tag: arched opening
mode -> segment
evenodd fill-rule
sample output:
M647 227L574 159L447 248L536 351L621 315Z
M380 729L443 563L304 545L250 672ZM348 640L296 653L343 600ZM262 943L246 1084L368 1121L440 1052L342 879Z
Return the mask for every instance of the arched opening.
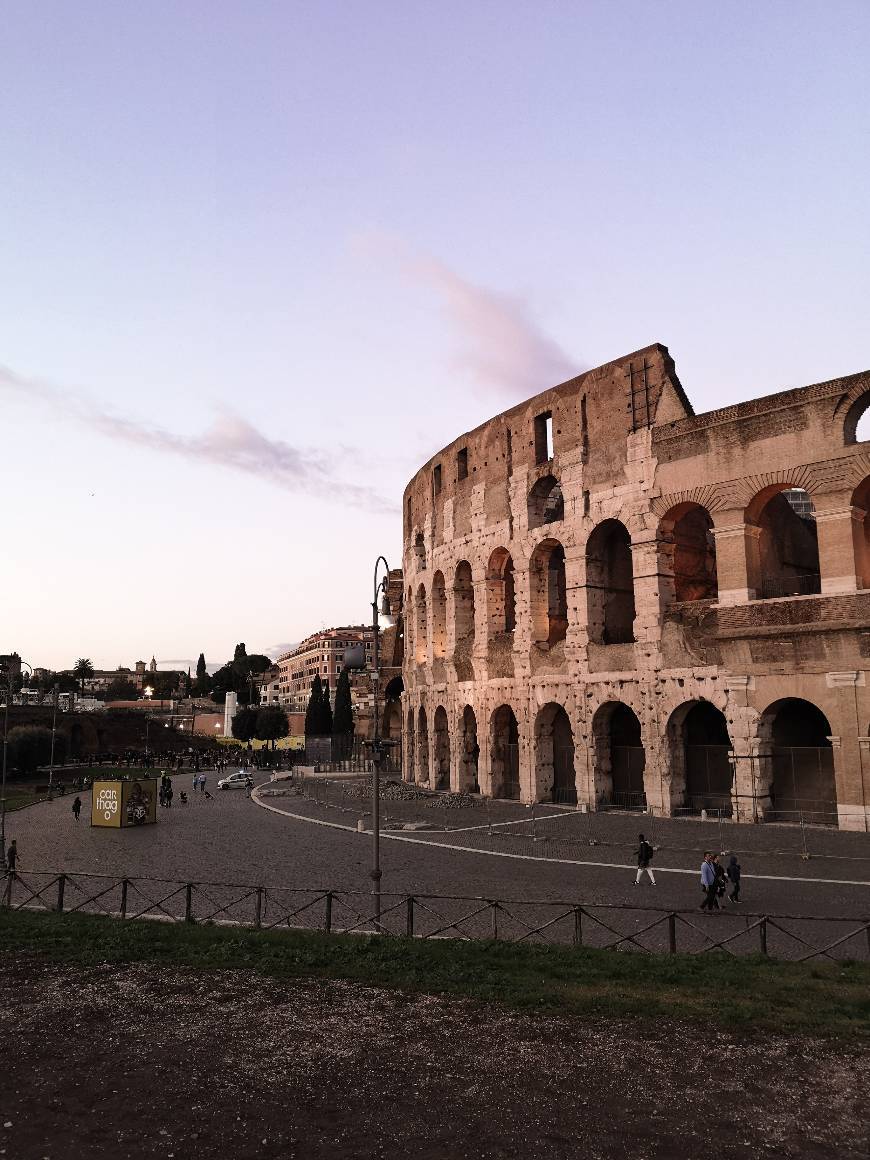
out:
M577 795L574 756L574 739L569 719L564 707L555 703L549 703L539 711L535 724L536 795L539 800L549 800L554 803L577 804Z
M686 503L671 509L663 518L660 525L659 553L661 580L665 603L716 599L718 591L717 586L716 557L712 517L702 505Z
M412 784L415 780L416 747L415 742L414 713L413 709L409 709L407 714L406 725L406 743L404 749L404 759L405 779Z
M381 736L386 743L384 747L382 759L382 770L389 772L394 772L402 769L401 750L401 710L398 700L387 700L384 706L381 724Z
M722 816L732 816L733 767L731 760L732 747L726 720L722 712L708 701L696 701L681 705L671 716L667 729L671 771L671 790L673 805L684 812L698 813L702 810L713 811Z
M478 742L476 716L471 706L467 705L463 709L462 724L462 740L460 758L460 783L458 788L462 791L480 793L478 772L480 748Z
M424 707L421 706L418 713L418 723L416 739L416 780L418 784L429 784L429 744L427 715Z
M568 624L565 555L562 545L556 540L546 539L537 546L530 561L530 608L533 641L539 645L551 647L566 638Z
M596 526L587 543L587 581L588 631L591 642L603 644L629 643L634 641L635 604L631 544L629 533L622 523L614 519L609 519Z
M850 407L847 413L844 424L844 441L847 445L863 442L870 440L870 391L858 398Z
M450 744L448 718L446 710L441 705L435 710L434 721L434 790L450 790Z
M553 475L547 475L537 480L529 493L528 500L528 524L530 530L543 525L562 520L564 516L564 499L560 483Z
M853 512L853 540L857 586L860 590L870 588L870 477L866 477L853 494L851 501ZM870 420L870 411L867 418Z
M595 789L597 802L604 808L645 810L647 805L644 783L645 756L639 719L628 706L620 702L608 702L598 709L593 719Z
M502 705L493 712L491 720L490 757L491 797L518 799L520 798L518 724L513 710L508 705Z
M488 630L490 637L514 631L516 620L514 569L512 557L503 547L492 552L487 569L487 608Z
M447 604L445 580L442 572L437 571L433 577L432 586L432 636L433 658L437 660L445 657L446 653Z
M746 510L746 522L759 528L757 552L748 569L749 585L760 599L816 594L820 592L820 570L815 513L811 498L805 490L777 485L760 492Z
M786 698L772 704L763 714L760 730L762 737L770 742L770 758L767 819L783 821L803 821L818 824L837 824L837 799L830 725L825 715L813 703L797 698ZM763 795L763 782L759 788Z
M419 664L425 663L427 658L427 600L425 588L422 584L418 587L416 602L415 660Z
M415 555L418 563L418 567L422 569L426 567L426 559L425 540L423 531L416 533L414 547Z
M458 681L474 680L472 660L475 632L475 605L471 566L468 562L462 561L457 565L454 582L454 615L455 635L454 664Z

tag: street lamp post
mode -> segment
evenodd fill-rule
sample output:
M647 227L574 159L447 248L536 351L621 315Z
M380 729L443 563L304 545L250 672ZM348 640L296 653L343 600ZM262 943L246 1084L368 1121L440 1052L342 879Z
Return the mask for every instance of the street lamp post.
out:
M372 622L373 640L371 682L373 698L373 734L371 743L372 759L372 839L370 876L372 880L375 908L375 929L381 931L381 891L379 786L383 744L380 734L378 699L380 679L379 664L379 629L391 627L395 624L395 618L391 615L388 596L389 566L384 556L379 556L375 563L374 574L372 610ZM346 650L344 657L345 668L365 669L365 646ZM379 583L378 576L380 564L384 565L385 573Z
M59 685L55 684L53 688L53 709L49 774L48 793L48 799L52 801L54 760L56 733L56 724L59 696Z

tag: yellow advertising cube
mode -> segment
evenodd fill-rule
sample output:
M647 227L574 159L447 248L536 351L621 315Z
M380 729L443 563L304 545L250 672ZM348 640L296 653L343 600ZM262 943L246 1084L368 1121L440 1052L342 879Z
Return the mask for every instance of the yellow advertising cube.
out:
M148 778L138 778L130 781L112 780L95 781L92 786L92 802L91 825L105 827L122 827L156 823L157 780Z

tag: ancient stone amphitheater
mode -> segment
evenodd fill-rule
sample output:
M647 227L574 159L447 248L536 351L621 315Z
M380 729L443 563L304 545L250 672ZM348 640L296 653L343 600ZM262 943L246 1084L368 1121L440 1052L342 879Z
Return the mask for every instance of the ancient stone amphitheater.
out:
M439 788L472 789L497 797L576 803L581 808L648 808L663 813L718 811L742 821L797 820L870 830L870 515L870 444L858 441L858 422L870 402L870 371L695 416L665 346L653 345L558 385L461 436L418 470L404 493L405 658L401 724L405 778Z

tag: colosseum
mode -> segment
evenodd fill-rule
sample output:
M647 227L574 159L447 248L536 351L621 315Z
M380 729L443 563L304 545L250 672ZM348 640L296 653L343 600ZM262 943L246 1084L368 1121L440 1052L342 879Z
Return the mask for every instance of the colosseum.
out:
M666 347L655 344L555 386L460 436L416 472L404 493L405 650L401 723L405 777L412 781L499 797L575 804L580 809L635 808L668 815L714 811L744 822L800 820L870 831L870 443L859 442L858 422L870 402L870 371L695 415Z

